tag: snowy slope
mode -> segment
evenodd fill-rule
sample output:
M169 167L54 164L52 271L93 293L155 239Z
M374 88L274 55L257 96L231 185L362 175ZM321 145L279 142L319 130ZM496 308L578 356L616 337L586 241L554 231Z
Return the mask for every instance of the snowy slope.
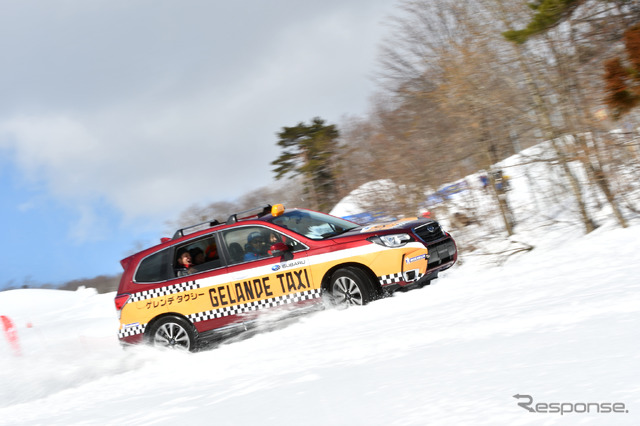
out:
M89 288L73 292L53 290L16 290L0 293L0 313L14 320L20 343L19 354L0 334L0 425L68 424L157 425L174 424L265 425L554 424L640 425L640 218L629 217L632 226L624 230L613 224L605 203L594 218L601 227L585 237L562 179L542 163L525 161L515 156L499 164L511 178L512 191L508 195L517 223L515 235L507 239L487 192L479 188L478 176L469 176L467 185L475 190L455 194L449 202L449 212L469 212L481 222L456 230L437 206L431 210L465 249L458 264L426 288L379 300L365 307L318 312L277 330L197 354L165 352L142 347L122 351L116 339L118 324L111 294L99 295ZM565 410L583 411L589 402L590 413L532 413L517 404L528 401L514 396L528 394L535 404L562 404ZM622 413L598 413L596 404L624 404ZM333 212L359 213L349 198ZM528 156L546 154L541 146L523 153ZM535 249L507 256L503 253L531 246ZM597 194L586 193L586 199L597 200Z
M123 351L117 344L113 294L98 295L91 291L17 290L0 293L0 313L13 319L18 329L22 353L21 357L0 337L0 425L135 424L284 424L288 425L369 424L640 424L640 224L624 229L603 226L591 235L564 240L548 233L538 249L493 268L471 259L441 277L434 285L372 303L366 307L318 312L282 329L201 353L189 354L156 351L145 348ZM531 413L518 406L514 394L530 395L536 403L624 403L627 413Z

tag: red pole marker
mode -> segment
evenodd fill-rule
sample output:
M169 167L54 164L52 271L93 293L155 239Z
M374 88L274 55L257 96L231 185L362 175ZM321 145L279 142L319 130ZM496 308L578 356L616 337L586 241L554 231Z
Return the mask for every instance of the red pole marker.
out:
M21 351L19 343L17 331L13 323L9 317L2 315L0 318L2 322L4 330L5 335L16 356L21 356Z

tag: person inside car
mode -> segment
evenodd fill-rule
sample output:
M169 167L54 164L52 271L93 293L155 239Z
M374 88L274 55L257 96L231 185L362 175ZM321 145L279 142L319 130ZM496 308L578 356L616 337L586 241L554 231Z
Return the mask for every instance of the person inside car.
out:
M205 254L201 248L197 247L190 250L189 251L190 254L194 265L199 265L205 262Z
M260 232L252 232L248 237L248 242L245 249L244 261L257 259L268 256L268 247L266 242L263 236Z
M182 248L178 250L177 258L177 262L176 275L179 277L185 276L195 272L193 265L191 254L189 252L186 248Z
M284 242L284 237L279 235L278 234L274 232L270 232L269 235L269 244L270 246L275 244L277 243Z
M217 248L215 241L208 245L205 251L205 255L206 261L208 261L218 259L218 255Z

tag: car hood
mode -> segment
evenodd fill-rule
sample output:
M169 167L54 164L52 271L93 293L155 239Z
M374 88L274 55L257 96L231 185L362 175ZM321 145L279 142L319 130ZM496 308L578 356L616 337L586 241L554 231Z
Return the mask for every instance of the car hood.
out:
M389 222L367 225L358 227L332 238L332 239L344 237L356 236L364 234L370 234L374 235L378 233L390 233L388 231L397 231L408 230L417 226L436 222L430 219L410 218L402 219Z

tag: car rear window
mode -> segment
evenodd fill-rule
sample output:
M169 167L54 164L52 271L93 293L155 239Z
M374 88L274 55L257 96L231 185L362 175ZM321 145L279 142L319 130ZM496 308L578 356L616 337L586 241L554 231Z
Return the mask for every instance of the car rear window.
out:
M170 275L170 264L169 251L168 249L164 249L143 259L139 266L135 276L135 281L139 283L147 283L164 281L172 278Z

